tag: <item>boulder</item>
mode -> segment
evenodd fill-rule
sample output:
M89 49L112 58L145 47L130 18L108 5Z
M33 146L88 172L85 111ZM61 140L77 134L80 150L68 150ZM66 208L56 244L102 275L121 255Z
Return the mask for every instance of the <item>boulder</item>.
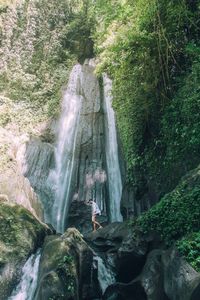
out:
M132 227L127 222L121 223L116 223L109 224L109 225L92 233L85 235L85 238L88 242L95 250L101 254L103 251L107 256L111 253L113 254L115 262L115 266L117 274L117 280L121 282L128 283L139 275L144 265L148 248L149 241L141 236L139 232L134 232Z
M0 201L0 299L7 299L11 293L13 289L20 279L21 275L21 271L23 266L27 259L36 249L42 245L45 236L51 232L49 228L44 224L40 222L27 210L22 206L3 201Z
M179 254L176 248L172 247L171 249L165 250L158 249L154 250L149 253L144 267L137 281L143 288L146 294L148 300L195 300L200 299L200 274L193 269Z
M176 248L168 250L155 249L148 254L146 262L142 271L139 276L128 283L117 282L109 286L106 290L103 296L103 300L162 300L195 300L200 299L200 274L193 269L177 252ZM133 269L136 265L132 265Z
M116 283L108 287L106 291L103 296L103 300L147 300L147 297L145 292L143 288L139 282L138 281L134 281L126 284L124 283ZM156 300L161 300L161 298L160 298Z
M74 228L70 228L62 235L50 236L46 238L42 252L39 274L38 288L36 294L36 300L51 299L84 299L86 300L98 298L98 288L95 288L95 281L93 277L93 251L91 250L83 239L81 234Z
M200 299L200 274L193 269L179 254L175 247L166 250L163 246L158 235L153 232L144 235L137 227L133 227L127 222L122 223L113 223L103 228L89 234L85 235L85 238L98 254L102 256L106 262L109 268L114 269L116 276L116 282L109 285L103 295L103 299L108 300L137 300L162 300L195 300ZM112 259L113 266L109 265L109 257L112 253Z
M164 289L163 274L163 267L161 262L162 256L162 250L158 249L155 249L149 253L144 267L138 281L144 289L145 292L148 300L157 300L161 299L163 300L167 300L168 298L165 293Z
M200 288L199 290L200 282L200 273L196 272L179 254L175 247L171 249L164 252L163 251L162 260L164 280L164 288L165 292L170 300L187 300L200 299Z

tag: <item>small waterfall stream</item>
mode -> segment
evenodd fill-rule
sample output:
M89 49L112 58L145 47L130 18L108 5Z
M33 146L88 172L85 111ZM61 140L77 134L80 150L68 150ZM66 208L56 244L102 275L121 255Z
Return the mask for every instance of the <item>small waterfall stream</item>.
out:
M97 261L98 273L98 279L102 293L103 294L108 286L114 283L116 280L114 272L112 272L111 268L107 267L104 261L100 256L96 256L95 259Z
M122 192L122 184L120 168L119 164L118 149L117 136L114 111L112 107L112 93L111 95L112 87L112 82L107 75L103 75L104 95L105 114L106 132L106 152L107 172L108 178L109 194L109 198L110 218L111 222L119 221L119 222L123 220L120 211L120 204Z
M41 250L39 249L36 254L31 255L25 264L22 270L22 274L23 274L20 282L12 294L8 299L9 300L34 300L34 297L37 286L37 282L39 266L40 258L41 254Z

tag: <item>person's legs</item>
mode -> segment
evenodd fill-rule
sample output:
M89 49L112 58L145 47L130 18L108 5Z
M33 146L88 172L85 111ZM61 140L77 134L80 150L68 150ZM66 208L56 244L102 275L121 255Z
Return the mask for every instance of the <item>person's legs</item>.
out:
M96 225L100 227L98 228L102 228L102 227L98 221L97 223L96 216L97 215L93 215L92 218L93 228L95 232L96 230Z
M99 222L96 221L95 223L100 227L98 228L102 228L102 227Z
M93 230L96 231L96 215L94 215L92 216Z

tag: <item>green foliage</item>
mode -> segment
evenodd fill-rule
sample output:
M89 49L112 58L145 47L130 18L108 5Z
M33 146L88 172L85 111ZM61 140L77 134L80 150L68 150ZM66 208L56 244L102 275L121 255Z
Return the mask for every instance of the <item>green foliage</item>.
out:
M183 173L195 165L199 148L197 125L200 121L197 113L199 105L198 82L199 34L199 17L200 1L193 2L184 0L174 1L157 0L151 1L144 0L104 1L96 1L97 21L98 26L94 35L96 50L99 57L98 72L107 71L113 80L113 93L114 99L113 103L117 116L117 120L128 170L128 180L138 186L140 190L144 189L144 181L143 177L153 181L157 190L162 190L162 194L174 187L169 178L174 177L173 164L177 169L176 180L172 181L175 185ZM191 148L194 158L190 164L189 155ZM183 159L186 166L181 166L181 160ZM190 121L194 118L195 123Z
M187 157L187 152L191 156L199 154L200 144L200 133L199 129L200 121L199 114L198 112L200 108L200 91L199 87L200 73L200 55L197 61L193 62L192 70L184 80L182 86L179 90L176 96L167 108L164 116L162 120L162 131L164 142L166 143L167 147L166 155L169 162L174 162L174 160L179 160L183 161L184 157ZM174 126L170 126L174 121Z
M67 255L63 256L63 257L61 261L60 261L58 265L60 267L64 265L62 264L67 264L70 268L72 266L74 261L72 256L70 255Z
M151 180L157 185L157 189L163 192L169 191L171 189L176 185L180 177L199 163L200 137L200 118L198 112L200 108L200 95L199 84L200 64L199 57L195 54L196 57L191 69L185 77L180 79L180 87L176 94L169 104L164 110L162 118L160 118L160 132L158 136L152 140L150 145L148 145L143 153L143 163L146 172ZM158 178L157 174L160 174Z
M0 233L1 237L0 250L0 262L15 261L15 262L21 259L26 259L31 252L34 244L36 244L36 236L39 243L41 243L45 235L46 228L40 223L38 221L31 213L21 206L12 204L5 202L0 202ZM40 246L39 244L36 246Z
M153 230L159 233L168 246L176 240L179 239L189 233L200 230L200 212L199 208L200 204L200 190L198 169L194 173L190 174L190 177L183 180L179 186L173 191L162 198L161 201L154 206L146 213L142 215L138 218L137 224L141 226L145 233L149 231L149 230Z
M61 89L67 82L72 65L78 60L82 60L92 55L93 45L90 35L93 20L92 13L89 15L89 2L85 0L78 1L74 0L67 1L63 0L59 1L49 1L45 0L28 2L27 0L5 11L1 11L1 27L0 33L3 32L1 43L3 56L3 67L0 72L0 91L4 96L8 97L17 102L24 101L31 103L39 108L43 107L43 113L50 117L55 116L59 110L59 104L62 97ZM6 26L6 21L12 25L8 28ZM12 45L11 49L6 45Z
M196 271L200 272L200 233L198 232L187 236L177 242L177 246L179 250L179 251L186 259L192 266Z
M66 277L66 287L67 295L70 296L74 296L76 284L76 280L74 275L75 265L75 261L73 256L68 254L63 256L61 261L58 264L58 275L59 273L61 277L63 273L63 269L65 269Z

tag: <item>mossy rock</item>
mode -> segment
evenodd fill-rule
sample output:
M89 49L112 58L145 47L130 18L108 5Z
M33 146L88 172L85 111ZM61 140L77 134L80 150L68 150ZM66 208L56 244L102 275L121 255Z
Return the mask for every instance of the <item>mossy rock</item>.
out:
M46 237L43 249L40 263L38 287L36 295L36 300L51 299L79 299L79 295L81 295L83 299L91 299L91 294L93 285L91 277L91 274L93 262L93 253L84 240L79 232L74 228L70 228L62 235L50 236Z
M176 188L172 192L167 194L162 198L160 202L155 205L146 213L139 217L137 223L142 227L145 232L152 230L156 231L161 234L163 240L169 245L173 243L184 236L193 232L198 232L200 229L200 185L200 165L196 169L190 172L185 176L182 179Z
M45 236L46 235L51 232L49 228L38 220L27 210L23 207L19 205L9 203L2 200L0 203L0 280L0 299L6 299L10 294L12 290L19 280L21 276L21 270L28 257L39 247L41 247Z
M136 220L136 224L140 226L144 232L148 232L152 230L160 234L161 237L167 246L177 243L179 250L185 257L190 264L198 271L200 270L199 257L199 247L200 217L200 165L198 167L184 176L176 188L172 192L165 195L160 202L155 205L147 212L143 214Z

